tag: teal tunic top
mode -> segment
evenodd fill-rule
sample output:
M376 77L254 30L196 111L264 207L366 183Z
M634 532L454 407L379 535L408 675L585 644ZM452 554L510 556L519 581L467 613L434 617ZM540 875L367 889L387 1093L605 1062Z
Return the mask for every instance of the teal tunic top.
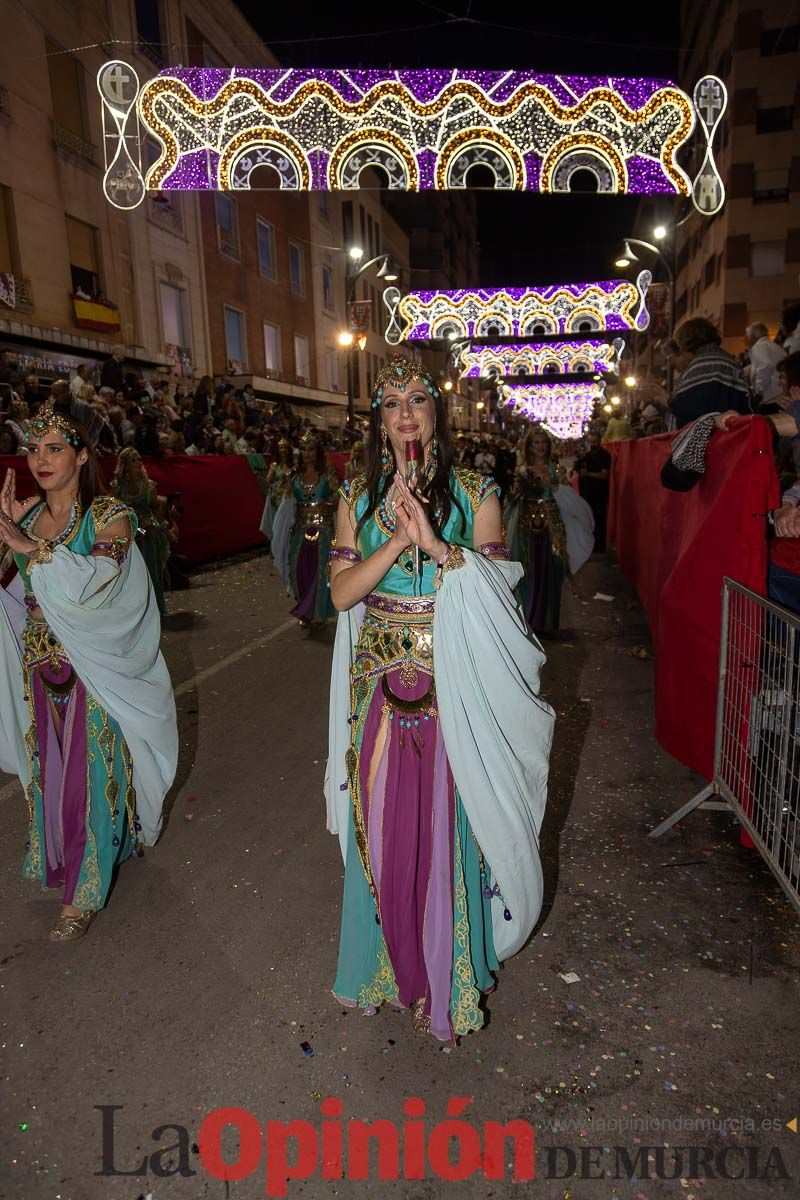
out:
M475 515L486 498L493 493L499 493L499 487L493 479L467 468L452 468L451 473L451 495L454 501L442 532L442 541L472 548ZM409 596L433 593L436 565L430 557L423 554L421 580L414 572L412 552L406 550L393 565L374 590L382 593ZM378 504L377 509L359 532L358 549L362 559L368 558L394 534L395 523L391 506L385 502ZM351 508L354 524L358 524L369 504L366 475L361 474L345 482L340 489L340 494Z

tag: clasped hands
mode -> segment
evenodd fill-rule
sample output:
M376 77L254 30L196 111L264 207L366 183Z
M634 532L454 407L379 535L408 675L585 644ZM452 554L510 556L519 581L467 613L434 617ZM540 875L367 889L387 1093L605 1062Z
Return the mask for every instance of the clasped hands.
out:
M0 496L0 538L11 550L28 556L38 549L39 543L30 538L18 528L20 522L39 501L39 497L35 495L22 502L16 500L16 479L15 470L8 468Z
M413 544L437 562L446 552L447 546L434 532L425 508L430 501L419 493L415 484L409 485L400 474L396 473L394 479L394 507L396 522L396 529L392 539L398 554Z

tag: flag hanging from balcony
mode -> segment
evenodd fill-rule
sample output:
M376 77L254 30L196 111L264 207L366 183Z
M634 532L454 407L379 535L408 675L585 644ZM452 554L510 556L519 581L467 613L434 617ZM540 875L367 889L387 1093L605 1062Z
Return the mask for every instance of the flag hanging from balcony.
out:
M14 275L11 273L0 273L0 303L12 309L16 307L16 296Z
M105 332L115 332L120 330L119 312L117 308L109 303L77 296L73 296L73 302L76 324L80 327Z

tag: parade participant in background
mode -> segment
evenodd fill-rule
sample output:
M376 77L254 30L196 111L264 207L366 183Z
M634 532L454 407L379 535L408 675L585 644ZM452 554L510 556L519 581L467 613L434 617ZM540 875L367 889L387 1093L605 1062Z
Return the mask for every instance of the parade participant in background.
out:
M522 562L524 574L521 586L523 610L531 628L538 633L558 631L560 620L561 593L568 571L566 528L554 495L559 486L558 472L552 461L553 453L551 439L543 429L531 429L525 436L518 457L514 483L506 512L509 548L512 559Z
M364 472L366 465L366 458L363 440L355 441L352 447L350 457L346 466L346 479L349 480Z
M153 845L160 831L163 799L175 775L178 746L174 701L167 669L159 652L159 620L144 564L133 542L137 517L117 499L104 495L94 453L84 430L45 407L30 424L28 462L39 493L23 503L16 501L14 472L8 471L0 499L0 537L13 555L19 573L7 589L0 589L0 768L19 775L29 802L29 830L22 874L49 889L63 888L62 909L49 937L55 941L72 941L84 935L95 913L104 907L117 866L135 852L138 841Z
M338 484L335 472L327 467L325 455L319 438L309 430L301 440L300 468L286 479L286 494L275 520L273 531L273 557L285 584L295 600L295 607L290 611L304 628L321 624L334 615L328 583L327 563L333 534Z
M271 464L266 479L267 496L260 526L260 530L265 537L272 540L274 520L281 501L285 495L287 482L293 472L293 454L289 440L282 436L277 443L276 460Z
M111 487L114 495L125 502L136 514L138 527L137 542L142 552L152 582L159 613L163 616L166 612L164 589L166 568L170 550L170 542L164 518L165 501L158 495L155 483L149 478L139 453L134 447L127 447L120 452Z
M588 449L578 459L575 464L575 469L578 473L580 494L590 507L594 518L594 552L604 552L606 548L606 532L609 491L609 479L612 462L610 454L602 448L600 435L594 431L590 431L587 437Z
M331 685L330 748L326 786L329 830L338 834L346 869L335 997L370 1014L385 1001L410 1009L415 1029L449 1040L482 1026L481 996L493 988L499 962L521 949L538 918L543 894L537 836L544 808L553 712L538 696L542 649L529 635L512 592L521 568L508 562L495 483L477 472L454 467L446 409L434 377L419 363L394 355L375 377L366 472L343 485L331 565L331 592L339 615Z

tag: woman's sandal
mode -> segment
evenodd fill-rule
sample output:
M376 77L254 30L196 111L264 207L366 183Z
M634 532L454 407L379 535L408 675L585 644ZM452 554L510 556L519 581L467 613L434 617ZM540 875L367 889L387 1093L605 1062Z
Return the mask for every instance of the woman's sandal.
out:
M96 914L94 910L86 910L76 914L69 914L62 912L57 919L49 935L49 940L56 942L66 942L81 939L87 932L90 924Z

